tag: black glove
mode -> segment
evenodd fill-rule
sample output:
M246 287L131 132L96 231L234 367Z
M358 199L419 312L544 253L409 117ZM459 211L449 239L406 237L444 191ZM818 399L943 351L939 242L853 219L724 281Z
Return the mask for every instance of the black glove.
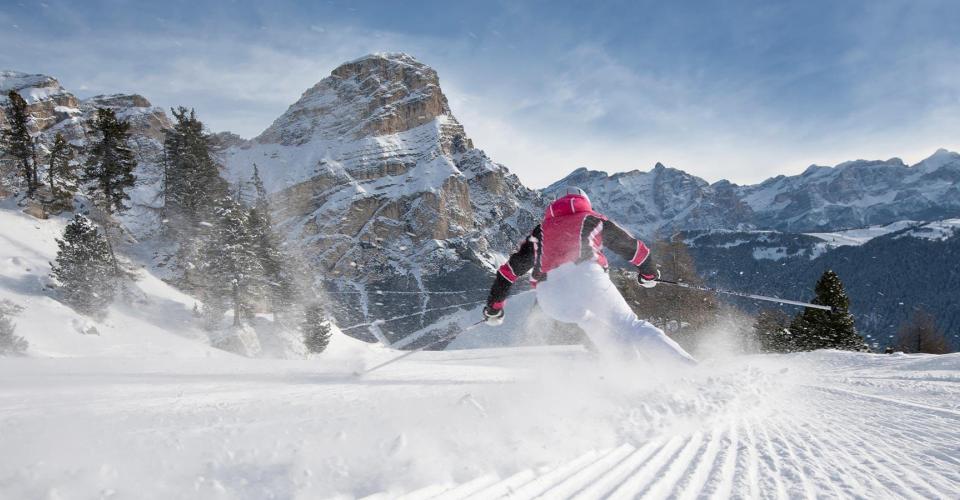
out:
M659 269L657 268L649 255L638 267L638 271L637 280L640 285L645 288L654 288L661 276Z
M492 326L498 326L502 324L504 319L504 311L502 307L498 308L495 308L489 305L484 307L483 312L484 317L487 325Z

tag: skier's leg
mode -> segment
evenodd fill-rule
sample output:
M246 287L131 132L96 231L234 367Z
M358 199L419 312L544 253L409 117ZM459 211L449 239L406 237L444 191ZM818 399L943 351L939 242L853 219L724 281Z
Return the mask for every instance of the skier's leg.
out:
M609 355L622 355L639 351L641 356L652 360L673 360L689 364L696 363L679 345L650 323L638 319L602 268L594 262L575 264L566 264L550 272L549 278L537 287L538 301L544 313L558 321L578 324L601 351Z
M600 285L592 287L593 292L586 299L586 307L591 313L581 326L589 332L594 332L606 337L602 342L606 344L616 343L620 349L636 350L639 356L652 362L664 361L695 365L696 361L681 346L671 339L660 329L646 321L639 319L605 273L601 272L591 271L588 279Z

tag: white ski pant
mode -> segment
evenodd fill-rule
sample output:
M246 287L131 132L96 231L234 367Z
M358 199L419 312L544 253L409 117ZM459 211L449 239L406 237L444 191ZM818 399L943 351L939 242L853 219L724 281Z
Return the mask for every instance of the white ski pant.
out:
M598 263L590 261L577 264L569 263L550 271L548 279L538 284L536 290L538 302L544 312L555 320L579 325L603 353L610 355L633 355L652 362L679 362L685 364L695 364L695 360L661 330L648 322L638 318L613 284L606 272Z

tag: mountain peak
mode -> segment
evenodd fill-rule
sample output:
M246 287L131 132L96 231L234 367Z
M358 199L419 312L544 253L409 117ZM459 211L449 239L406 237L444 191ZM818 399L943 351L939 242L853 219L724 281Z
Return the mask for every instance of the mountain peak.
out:
M929 156L913 166L920 171L927 173L935 171L947 165L954 164L960 164L960 154L941 148Z
M442 92L436 71L406 53L380 53L368 55L340 65L332 73L308 90L255 141L262 143L277 143L287 145L301 145L318 140L339 141L347 138L355 140L394 134L407 131L435 121L442 127L448 124L460 129L452 115L446 98ZM458 140L469 148L473 146L460 130L449 134L462 136Z
M341 67L350 65L366 63L372 61L391 62L415 65L426 66L422 63L412 56L404 52L374 52L341 64Z
M57 79L50 76L41 74L31 74L10 70L0 70L0 104L4 104L7 100L7 94L11 91L17 91L29 105L57 96L69 95Z

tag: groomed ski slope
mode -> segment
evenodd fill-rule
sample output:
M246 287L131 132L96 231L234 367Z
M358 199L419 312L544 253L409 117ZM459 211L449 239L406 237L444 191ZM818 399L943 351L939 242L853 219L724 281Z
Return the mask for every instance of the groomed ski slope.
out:
M0 498L499 498L856 498L960 498L960 355L876 355L830 352L793 355L735 356L707 361L693 372L675 373L604 364L578 347L548 347L425 352L360 378L351 372L397 354L385 349L359 349L355 346L310 360L125 358L1 359L0 373Z

